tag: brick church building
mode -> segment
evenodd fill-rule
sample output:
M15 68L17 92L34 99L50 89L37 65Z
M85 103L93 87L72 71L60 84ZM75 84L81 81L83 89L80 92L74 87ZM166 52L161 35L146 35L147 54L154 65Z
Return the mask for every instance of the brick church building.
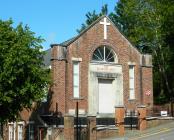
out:
M112 116L115 112L115 106L123 106L128 110L135 110L140 105L145 105L150 113L153 106L153 96L152 73L152 59L151 55L145 54L141 54L118 29L107 16L102 16L77 36L60 44L52 44L50 49L46 51L45 60L45 65L51 68L52 82L49 92L48 101L44 103L43 107L37 110L34 114L25 110L21 114L21 122L9 123L6 130L5 129L4 134L8 134L8 139L18 136L24 133L24 128L27 132L25 134L32 139L37 136L41 137L42 133L40 128L45 128L46 125L42 116L48 116L52 114L57 113L62 116L66 114L75 115L76 101L79 101L79 114L84 115L94 115L98 117L107 116ZM35 134L33 127L34 125L36 130L40 131ZM18 124L23 127L17 127ZM13 130L19 128L20 129L15 131Z
M58 111L63 114L75 114L75 103L76 99L79 99L79 113L84 114L100 115L105 114L114 114L114 106L124 105L128 109L135 109L139 105L146 105L150 109L153 105L152 70L152 64L151 55L141 54L117 28L107 16L103 16L77 36L61 44L51 44L51 66L53 85L51 89L51 94L50 111L55 112L56 110L56 102L58 105Z

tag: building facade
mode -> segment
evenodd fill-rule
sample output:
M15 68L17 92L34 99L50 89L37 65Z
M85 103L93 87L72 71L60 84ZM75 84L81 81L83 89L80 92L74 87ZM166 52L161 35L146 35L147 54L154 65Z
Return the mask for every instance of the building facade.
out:
M76 103L78 100L79 108L79 115L94 115L98 117L106 116L107 117L114 116L115 110L115 106L123 106L128 110L136 110L138 105L146 105L149 115L153 106L153 96L152 73L152 59L151 55L145 54L141 54L118 29L107 16L103 16L96 21L81 33L77 36L60 44L52 44L50 49L46 51L45 60L45 65L49 67L52 75L52 81L48 95L48 101L43 103L41 107L37 108L36 109L34 104L32 110L23 110L21 113L21 121L6 124L3 129L3 138L6 140L12 140L19 139L17 140L27 139L32 140L37 139L41 140L45 139L49 139L49 136L56 137L58 133L62 134L62 128L54 129L57 122L53 121L50 126L48 121L55 116L63 116L66 114L75 115Z
M100 115L105 114L113 114L115 105L116 106L124 105L126 109L135 109L139 105L146 105L149 110L152 108L153 104L152 72L152 60L151 55L141 54L126 38L111 21L107 16L103 16L84 31L76 37L61 44L51 44L51 68L53 83L51 90L51 98L49 111L54 113L57 109L62 115L67 114L75 114L75 105L76 100L79 100L79 113L84 114Z

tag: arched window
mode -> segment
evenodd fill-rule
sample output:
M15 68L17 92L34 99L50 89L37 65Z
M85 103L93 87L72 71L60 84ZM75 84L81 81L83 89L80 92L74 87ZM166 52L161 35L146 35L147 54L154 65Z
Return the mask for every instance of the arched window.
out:
M94 52L92 57L92 61L103 62L117 62L117 58L114 51L110 47L104 46L100 46L102 47L98 47Z

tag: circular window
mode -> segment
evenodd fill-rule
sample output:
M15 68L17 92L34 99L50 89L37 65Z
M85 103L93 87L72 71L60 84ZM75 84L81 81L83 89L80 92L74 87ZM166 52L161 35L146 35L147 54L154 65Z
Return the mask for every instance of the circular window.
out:
M116 62L116 56L113 50L113 49L110 48L106 46L103 46L99 47L95 50L93 54L92 61L105 62Z

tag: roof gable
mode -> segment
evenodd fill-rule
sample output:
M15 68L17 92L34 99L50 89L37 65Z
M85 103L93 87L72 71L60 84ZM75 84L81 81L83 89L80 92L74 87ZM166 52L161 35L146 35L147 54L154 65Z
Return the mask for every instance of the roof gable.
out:
M80 33L76 36L70 39L59 44L58 45L62 46L67 47L72 43L75 41L85 33L91 28L101 21L102 19L107 18L107 19L116 30L119 31L119 32L127 41L133 48L141 54L139 50L135 47L133 46L135 45L132 45L131 41L124 35L112 21L108 16L104 15L100 17L85 29Z

